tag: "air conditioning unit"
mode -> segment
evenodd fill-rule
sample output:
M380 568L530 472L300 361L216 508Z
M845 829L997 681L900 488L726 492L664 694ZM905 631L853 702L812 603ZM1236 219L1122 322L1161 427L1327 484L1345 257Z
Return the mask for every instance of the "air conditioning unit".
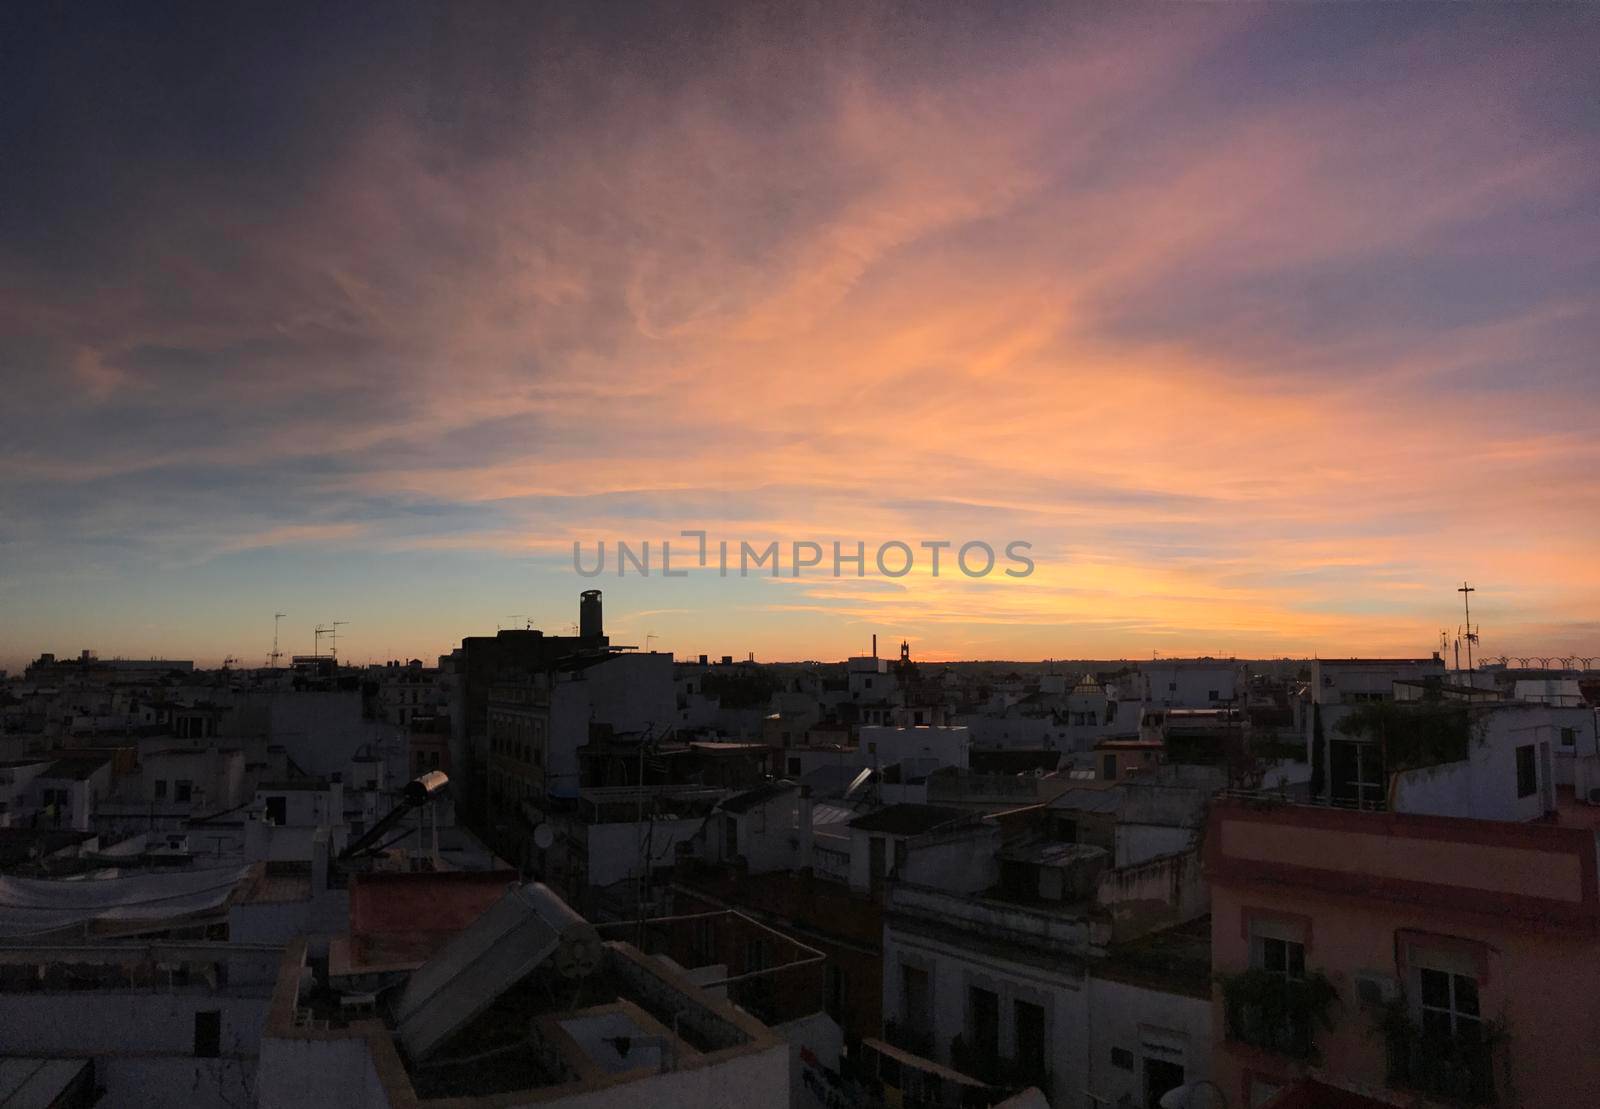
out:
M1356 998L1363 1007L1376 1008L1392 1003L1399 998L1399 982L1391 975L1374 971L1367 971L1354 974L1354 982Z

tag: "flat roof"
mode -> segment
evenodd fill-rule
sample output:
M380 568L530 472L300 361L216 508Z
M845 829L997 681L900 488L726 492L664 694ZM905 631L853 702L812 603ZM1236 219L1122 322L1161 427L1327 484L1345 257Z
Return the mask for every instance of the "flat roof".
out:
M850 828L864 831L913 836L946 826L963 822L976 822L979 815L970 810L922 804L904 803L889 806L851 821Z

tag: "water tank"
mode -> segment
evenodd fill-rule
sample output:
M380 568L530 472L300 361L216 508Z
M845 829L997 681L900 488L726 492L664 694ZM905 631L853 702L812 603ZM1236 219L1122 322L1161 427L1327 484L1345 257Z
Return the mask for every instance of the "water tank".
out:
M604 637L602 613L601 590L586 590L580 595L580 637L597 640Z
M407 802L414 806L423 804L443 791L448 784L448 776L439 771L431 771L419 776L407 784L404 791Z

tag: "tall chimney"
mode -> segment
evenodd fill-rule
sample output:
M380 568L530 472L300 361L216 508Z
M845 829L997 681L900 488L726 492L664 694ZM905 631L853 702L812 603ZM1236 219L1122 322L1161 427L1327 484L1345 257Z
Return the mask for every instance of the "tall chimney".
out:
M872 640L872 658L876 659L878 655L877 646L877 635L873 633Z
M580 637L589 640L598 640L604 637L602 613L601 590L585 590L580 597Z

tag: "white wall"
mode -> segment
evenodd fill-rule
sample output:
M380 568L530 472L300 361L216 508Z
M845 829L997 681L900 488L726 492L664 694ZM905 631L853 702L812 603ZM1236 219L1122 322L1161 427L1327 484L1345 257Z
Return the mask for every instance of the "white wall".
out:
M1393 790L1393 807L1396 812L1518 822L1539 819L1546 811L1545 775L1554 775L1554 754L1560 744L1560 724L1553 717L1570 715L1570 710L1531 705L1509 706L1489 712L1481 719L1482 739L1475 731L1468 745L1468 760L1408 771L1396 775ZM1517 797L1516 748L1527 745L1535 746L1537 788L1527 797Z
M7 1054L82 1055L148 1054L193 1057L195 1011L222 1010L221 1050L225 1054L256 1055L268 1003L264 987L262 997L238 997L193 990L168 992L108 989L41 993L0 993L0 1022Z
M957 893L978 893L995 885L998 880L997 853L1000 847L1001 831L998 825L986 824L976 829L963 830L962 834L931 840L914 840L910 842L905 866L898 876L900 880Z
M257 1064L254 1059L102 1056L94 1060L97 1082L106 1088L105 1098L99 1104L111 1109L167 1109L181 1099L183 1106L210 1109L239 1109L254 1104Z
M580 784L578 750L589 742L590 723L609 724L616 733L641 733L653 726L658 738L679 722L671 655L657 653L618 655L571 675L564 675L551 687L550 724L547 771L550 792L556 796L575 797Z
M1204 708L1231 701L1236 694L1235 683L1238 671L1237 663L1225 661L1203 664L1174 662L1166 663L1155 661L1139 665L1143 683L1142 700L1147 704L1160 707ZM1211 697L1213 690L1219 695L1215 698Z
M258 1072L259 1109L387 1109L390 1103L380 1081L366 1039L353 1037L315 1040L268 1038L262 1042Z
M825 1013L815 1013L784 1024L773 1026L773 1031L790 1043L790 1109L831 1109L828 1096L831 1088L821 1068L838 1069L844 1035L838 1024ZM807 1062L802 1053L808 1053L817 1066Z
M1113 1105L1126 1094L1135 1105L1145 1105L1144 1064L1147 1057L1183 1065L1186 1083L1209 1078L1212 1028L1211 1001L1092 976L1089 981L1089 1047L1084 1089ZM1125 1049L1135 1057L1132 1072L1112 1065L1112 1048Z
M940 766L967 767L971 736L966 727L922 727L906 728L879 726L865 726L859 729L858 757L862 766L885 766L911 759L935 759Z

